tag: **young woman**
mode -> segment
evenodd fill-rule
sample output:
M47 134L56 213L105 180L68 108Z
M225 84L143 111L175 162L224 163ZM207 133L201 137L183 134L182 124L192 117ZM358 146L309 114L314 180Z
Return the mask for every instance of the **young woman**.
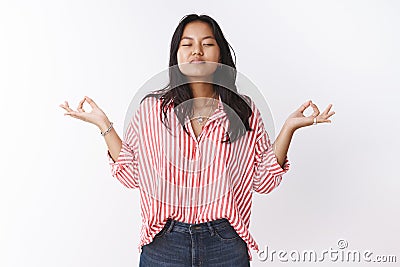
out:
M66 115L95 124L100 130L106 141L112 174L126 187L140 189L142 220L140 250L140 266L248 266L251 258L250 248L258 250L257 244L249 231L252 192L269 193L280 184L282 175L288 171L289 165L287 153L294 131L302 127L328 122L333 113L331 104L321 113L314 103L307 101L288 117L274 143L270 142L258 109L248 96L238 94L235 84L236 70L229 45L216 21L207 15L190 14L181 20L172 37L170 55L169 83L165 88L155 91L143 98L128 127L122 141L107 116L91 98L84 97L74 112L66 102L60 106L66 110ZM90 104L92 111L87 113L83 108L84 101ZM310 106L314 112L309 117L302 114Z

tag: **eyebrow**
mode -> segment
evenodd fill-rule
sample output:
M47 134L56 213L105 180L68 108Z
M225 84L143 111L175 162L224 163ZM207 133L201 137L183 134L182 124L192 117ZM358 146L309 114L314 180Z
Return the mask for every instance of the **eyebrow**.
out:
M206 36L202 38L202 40L207 39L214 39L214 40L216 39L212 36ZM181 40L186 39L193 40L193 38L185 36L181 38Z

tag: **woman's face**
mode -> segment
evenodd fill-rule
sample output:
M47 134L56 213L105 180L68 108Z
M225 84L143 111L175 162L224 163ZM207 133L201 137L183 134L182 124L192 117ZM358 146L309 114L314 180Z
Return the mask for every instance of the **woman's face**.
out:
M199 78L204 77L208 77L216 71L220 57L220 49L215 39L211 28L207 22L195 21L187 24L185 27L182 35L177 53L177 58L180 71L186 76Z

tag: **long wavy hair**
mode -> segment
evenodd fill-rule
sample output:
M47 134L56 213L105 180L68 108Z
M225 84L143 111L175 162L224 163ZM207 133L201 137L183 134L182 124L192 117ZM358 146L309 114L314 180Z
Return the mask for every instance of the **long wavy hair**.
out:
M207 15L190 14L183 17L180 21L172 37L170 46L169 71L169 83L164 88L153 91L144 97L141 102L148 97L155 97L163 102L161 104L160 118L163 124L169 129L168 123L167 112L172 105L176 115L185 132L189 134L185 126L185 118L191 115L192 109L191 104L181 105L180 104L192 99L193 95L189 85L185 77L176 66L178 65L177 54L184 29L187 24L194 21L201 21L207 23L211 28L217 43L220 49L220 63L230 67L225 67L223 72L221 68L217 68L213 75L213 88L217 95L221 96L221 100L224 104L224 110L229 120L230 124L229 128L225 134L226 139L221 141L230 143L235 141L248 131L253 131L249 125L249 118L252 114L252 110L250 106L250 98L243 95L239 95L235 84L237 72L236 69L236 54L234 63L230 49L234 50L225 38L219 26L215 20ZM226 105L231 108L225 108Z

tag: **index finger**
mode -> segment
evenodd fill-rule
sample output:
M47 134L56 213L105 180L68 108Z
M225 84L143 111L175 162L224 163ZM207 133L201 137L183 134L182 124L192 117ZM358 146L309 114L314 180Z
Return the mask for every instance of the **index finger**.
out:
M90 98L86 96L85 97L86 100L92 108L98 108L97 104Z
M309 107L311 100L309 100L307 101L300 106L298 110L299 112L303 113L307 107Z

